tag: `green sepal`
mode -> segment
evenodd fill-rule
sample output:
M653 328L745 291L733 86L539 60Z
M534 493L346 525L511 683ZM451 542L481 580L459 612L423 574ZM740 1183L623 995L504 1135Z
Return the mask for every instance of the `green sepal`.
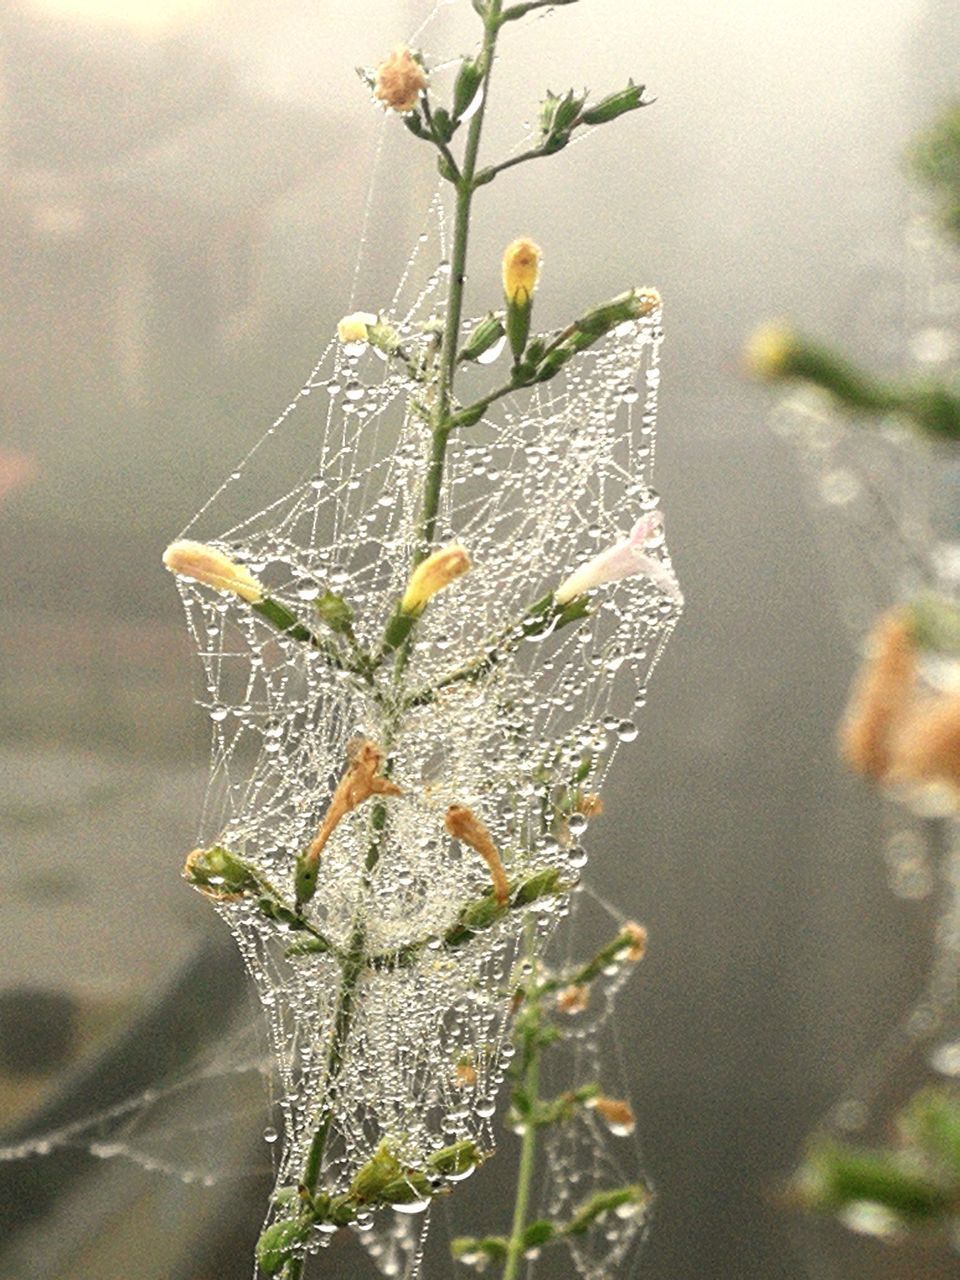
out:
M273 1275L287 1262L292 1258L309 1237L312 1227L312 1219L291 1218L274 1223L263 1231L256 1245L256 1256L259 1267L266 1275Z
M250 866L223 846L215 845L190 858L184 870L184 876L190 883L203 890L210 889L216 893L231 894L244 894L257 889L259 885L256 875Z
M575 1236L585 1234L591 1225L599 1218L608 1212L630 1205L642 1208L649 1203L650 1195L646 1188L639 1184L632 1184L627 1186L597 1193L579 1207L573 1218L562 1229L564 1234Z
M333 951L331 944L324 939L314 937L310 937L293 943L285 949L284 955L289 958L303 955L320 954L327 954Z
M555 95L549 92L540 107L541 149L544 154L552 154L564 148L570 141L572 130L580 121L580 115L585 99L585 95L576 95L572 89L563 95Z
M461 1175L474 1168L481 1162L481 1154L474 1140L466 1139L441 1149L430 1156L427 1162L429 1169L438 1175L446 1177Z
M406 640L417 620L418 614L405 612L398 606L387 625L382 646L387 650L392 650L397 648Z
M414 1170L409 1170L382 1187L377 1198L384 1205L404 1205L431 1198L436 1190L424 1173Z
M506 309L506 330L510 347L516 361L519 362L525 349L530 329L533 301L532 295L527 295L524 300L518 300L508 299Z
M347 634L351 631L354 614L352 609L339 595L328 589L314 602L314 607L321 619L330 629L339 634Z
M454 417L456 427L469 427L475 425L483 416L487 406L482 402L478 402L477 404L458 411Z
M301 642L310 643L314 640L313 634L303 625L292 611L279 602L267 596L257 601L250 602L250 608L271 623L277 630Z
M527 906L545 897L558 895L567 892L571 886L563 882L560 870L556 868L547 868L531 877L520 885L515 891L511 900L511 906L516 909Z
M456 122L452 119L449 112L443 107L438 107L432 114L434 136L444 143L448 143L452 138L457 126Z
M407 113L403 114L401 118L406 126L415 137L424 138L429 136L425 128L423 120L420 114L419 110L415 109Z
M261 913L268 918L284 924L293 929L304 929L305 923L300 915L295 911L269 896L265 895L258 899L257 905Z
M523 1249L527 1249L540 1247L554 1239L557 1234L557 1227L551 1222L545 1219L541 1219L529 1224L523 1232Z
M454 1257L459 1260L475 1255L485 1258L492 1262L499 1263L506 1261L509 1249L509 1241L503 1236L489 1236L482 1238L465 1237L455 1238L451 1243L451 1251Z
M401 1178L404 1172L403 1166L385 1138L370 1158L355 1174L350 1187L350 1195L363 1202L375 1202L381 1198L384 1188Z
M476 59L466 58L461 64L455 82L453 94L453 116L456 121L474 100L483 80L484 72L484 60L482 55Z
M309 858L307 853L301 853L296 860L294 880L296 901L299 906L311 901L317 891L319 868L319 858Z
M631 80L626 88L607 95L598 102L585 108L581 114L582 122L587 125L598 125L606 123L626 113L652 104L652 99L644 99L645 85L635 85Z
M476 324L467 337L458 357L459 360L475 360L487 351L502 338L505 332L502 315L491 311L480 322Z

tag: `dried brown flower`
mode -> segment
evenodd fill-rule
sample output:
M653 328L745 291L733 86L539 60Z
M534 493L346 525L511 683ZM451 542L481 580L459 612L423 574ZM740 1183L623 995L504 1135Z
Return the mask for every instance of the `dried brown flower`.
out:
M427 78L424 68L405 45L398 45L377 68L374 90L375 97L389 108L402 114L414 109L421 93L427 87Z
M622 933L626 935L632 940L625 953L626 960L632 963L636 963L642 960L646 954L648 939L646 927L630 920L623 927Z
M587 1007L589 1001L590 989L587 984L571 984L557 993L556 1006L558 1011L570 1015L574 1015L584 1011Z
M604 803L599 793L579 793L574 807L576 812L589 819L601 816L604 810Z
M481 820L468 807L454 804L448 808L445 818L445 828L450 836L474 849L487 864L490 870L495 896L498 903L503 904L509 900L509 885L503 864L489 831Z
M950 694L927 699L920 703L904 722L891 747L889 766L886 777L889 782L946 782L960 789L960 694Z
M869 652L855 683L839 733L841 756L851 769L878 780L884 778L890 766L892 741L906 714L913 698L916 669L916 653L908 615L902 609L883 614L875 625L868 642Z
M623 1100L609 1098L604 1096L599 1096L593 1104L595 1109L613 1133L619 1136L626 1136L635 1129L635 1116L629 1103Z
M315 862L335 829L344 816L374 795L397 796L402 794L400 787L380 773L383 761L382 752L372 741L362 740L352 747L349 765L337 786L324 819L316 835L304 855L305 861Z

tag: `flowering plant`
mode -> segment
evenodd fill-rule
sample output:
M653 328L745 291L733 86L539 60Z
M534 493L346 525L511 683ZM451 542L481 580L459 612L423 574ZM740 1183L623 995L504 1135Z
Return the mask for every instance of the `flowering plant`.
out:
M557 0L472 0L483 30L479 50L460 61L445 101L427 57L400 45L366 78L375 100L436 153L440 175L455 197L451 252L409 308L353 312L341 320L325 381L316 372L300 396L322 386L330 397L319 464L308 480L214 544L180 537L163 558L177 576L204 661L223 815L183 868L186 879L209 898L234 930L267 1010L281 1085L285 1138L274 1195L256 1253L260 1273L300 1280L309 1254L345 1225L377 1238L377 1211L390 1208L408 1220L480 1165L494 1149L491 1117L509 1054L504 1053L528 976L555 922L566 913L585 858L579 838L599 803L587 787L599 781L617 742L637 736L633 722L611 712L632 670L651 669L679 614L682 599L664 542L657 496L645 481L656 400L659 294L632 287L550 333L532 328L543 254L528 237L513 240L502 257L502 304L463 331L470 214L476 194L512 166L556 153L578 133L647 105L635 84L593 103L574 93L546 98L534 144L498 163L480 166L480 142L498 44L505 27ZM510 364L504 380L466 395L460 388L506 349ZM640 431L629 426L640 393L628 380L649 361ZM400 418L385 452L378 431L396 405ZM513 1242L505 1274L513 1275L520 1256ZM605 1212L601 1206L580 1224L584 1231Z

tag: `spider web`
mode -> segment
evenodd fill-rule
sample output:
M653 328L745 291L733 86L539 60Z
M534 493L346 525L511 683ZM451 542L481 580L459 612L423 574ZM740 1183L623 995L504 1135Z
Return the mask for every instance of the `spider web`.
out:
M605 589L585 624L527 639L517 620L574 565L619 538L659 501L650 484L661 334L657 317L625 325L587 354L574 372L504 404L455 442L450 452L436 538L467 546L474 568L425 611L406 672L406 691L435 689L505 636L502 657L482 679L456 682L396 723L396 691L375 687L276 631L242 604L185 580L179 586L204 668L203 704L214 726L211 780L200 840L238 850L269 878L282 883L319 825L352 740L391 741L392 776L404 793L388 803L387 849L370 878L361 873L371 833L362 808L341 821L323 854L320 886L307 918L342 950L360 918L371 952L397 951L446 934L462 906L483 895L490 877L482 860L451 848L442 819L449 804L467 805L484 818L514 883L551 869L573 884L587 857L578 840L558 841L553 817L574 784L598 789L619 744L638 735L631 713L645 702L647 680L678 617L678 602L647 578ZM414 550L429 433L416 407L423 388L371 349L331 344L269 439L227 482L263 499L271 452L297 453L289 427L307 435L310 465L298 483L239 522L216 526L223 488L185 532L222 547L263 580L270 595L308 619L312 601L332 589L353 608L357 643L372 652L405 582ZM492 1150L491 1117L502 1078L510 977L520 963L525 911L515 912L455 953L425 946L409 967L366 975L345 1063L336 1081L335 1139L324 1185L341 1190L383 1137L402 1135L407 1160L420 1163L440 1144L469 1138ZM330 1095L328 1048L340 995L340 965L328 955L288 957L283 930L243 903L221 905L266 1007L279 1072L285 1137L277 1184L295 1182L310 1140L312 1119ZM445 221L438 201L387 313L406 349L415 350L443 307ZM565 906L561 898L537 902L529 945L539 950ZM452 1082L455 1064L466 1054L479 1065L474 1105L466 1110ZM651 551L669 572L669 557L659 537Z

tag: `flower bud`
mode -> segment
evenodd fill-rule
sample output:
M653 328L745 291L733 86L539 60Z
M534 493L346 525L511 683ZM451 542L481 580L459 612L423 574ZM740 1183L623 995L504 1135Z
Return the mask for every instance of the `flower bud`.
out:
M267 1275L273 1275L293 1257L312 1232L312 1221L308 1218L290 1218L272 1224L263 1231L257 1243L256 1250L257 1262L261 1271Z
M459 360L476 360L483 355L503 337L505 332L501 316L491 312L476 324L468 336L459 354Z
M337 332L338 340L343 344L354 344L365 343L369 341L369 328L377 323L379 317L373 313L355 312L343 317L337 325Z
M569 142L572 130L579 121L580 112L584 102L584 96L578 96L571 90L564 95L559 96L549 93L541 104L540 121L543 150L547 153L553 153L563 148Z
M403 1167L385 1138L370 1158L355 1174L350 1187L351 1194L363 1202L373 1202L379 1200L385 1187L399 1179L403 1173Z
M428 82L426 73L421 63L404 44L396 47L377 69L374 91L376 98L388 108L400 113L413 111Z
M333 631L337 633L345 634L351 631L353 619L353 609L338 595L328 589L315 601L314 606L322 621Z
M209 896L221 899L235 898L258 888L257 879L248 865L228 850L220 846L194 849L186 859L182 874L192 885Z
M464 1139L432 1154L426 1163L431 1171L444 1177L453 1178L461 1177L481 1163L482 1157L475 1141L471 1139Z
M607 95L597 103L586 107L581 114L581 121L587 125L599 125L610 121L625 113L651 104L652 100L644 99L645 85L635 85L631 79L626 88Z
M477 58L467 58L462 62L456 78L453 95L453 119L459 120L473 103L482 84L484 73L484 59L482 55Z
M542 251L531 239L521 237L511 243L504 252L502 264L502 273L505 296L510 303L523 303L531 298L537 286L542 258Z
M506 320L506 330L515 360L519 361L525 348L529 334L532 311L533 296L538 281L542 256L540 248L530 239L520 238L510 244L505 251L502 263L502 274L504 291L507 303Z
M465 549L457 543L451 543L427 556L412 572L400 604L401 613L415 617L421 613L429 600L438 592L467 572L472 565Z
M763 325L752 334L744 348L743 363L747 373L760 380L773 383L791 380L799 380L823 388L851 410L868 413L900 411L924 427L924 405L911 402L912 387L901 391L879 383L834 352L797 334L786 324L776 322ZM945 424L940 421L934 430L942 430Z
M162 558L165 567L179 576L203 583L224 592L232 593L251 603L259 602L263 597L263 587L245 566L240 565L212 546L188 540L180 540L169 545Z

